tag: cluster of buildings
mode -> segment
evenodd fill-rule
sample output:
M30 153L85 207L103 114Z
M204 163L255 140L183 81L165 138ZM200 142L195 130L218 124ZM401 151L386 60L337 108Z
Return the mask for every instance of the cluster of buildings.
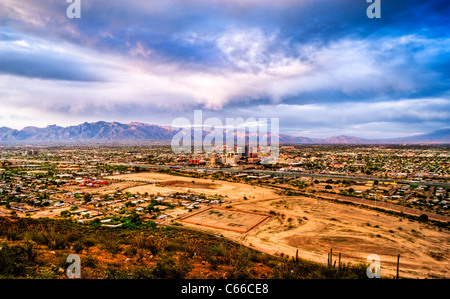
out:
M80 201L83 194L61 194L61 190L69 186L85 187L87 192L96 192L92 190L107 184L103 177L118 174L130 173L145 170L145 166L169 166L176 169L185 166L205 172L215 169L236 168L240 170L231 175L253 179L269 179L273 178L257 172L262 168L261 161L266 155L257 149L247 146L236 148L232 151L220 153L188 153L174 154L169 146L132 146L120 147L26 148L2 148L0 155L0 207L30 212L43 207L63 208ZM449 195L448 188L437 189L430 193L430 189L419 183L430 180L450 183L450 154L447 147L350 146L293 146L281 145L277 163L272 165L270 169L285 172L295 172L309 174L337 174L352 177L375 177L416 181L419 185L412 187L406 184L392 194L381 194L385 199L404 201L413 205L448 208ZM104 206L124 204L117 196L112 203L101 198L93 198L91 204L100 204ZM208 204L201 199L197 200L186 199L185 202L175 203L188 208L194 208L199 204ZM165 205L170 197L162 197ZM137 212L142 212L138 206ZM145 203L132 203L140 205Z
M385 146L355 146L351 147L335 146L289 146L282 149L278 165L283 167L286 171L302 171L316 173L341 174L348 175L367 175L397 179L408 179L425 180L429 179L450 180L450 154L447 147L427 147L401 148Z
M196 154L181 154L177 155L176 163L171 163L181 166L197 166L220 167L235 167L243 164L256 166L260 162L262 158L270 156L266 153L262 153L258 147L253 147L246 145L242 147L236 147L234 151L230 151L226 152L225 150L221 153L214 152L209 154L204 153Z

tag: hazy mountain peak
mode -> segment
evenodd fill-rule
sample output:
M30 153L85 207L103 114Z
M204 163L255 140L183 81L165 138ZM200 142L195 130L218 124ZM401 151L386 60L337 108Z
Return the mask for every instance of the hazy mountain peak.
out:
M101 142L105 143L116 142L169 142L172 138L179 130L174 130L169 126L162 126L134 121L127 124L123 124L116 121L112 122L99 121L91 123L85 122L82 124L66 127L62 127L55 125L50 125L44 128L39 128L30 126L26 127L21 130L16 130L5 127L0 127L0 141L3 143L54 143L81 142L85 143L94 142ZM366 139L345 135L341 135L322 139L316 138L312 138L282 134L278 135L280 143L301 144L399 144L407 143L408 144L419 144L423 143L434 144L450 144L450 128L445 128L425 134L420 134L411 136L387 139Z

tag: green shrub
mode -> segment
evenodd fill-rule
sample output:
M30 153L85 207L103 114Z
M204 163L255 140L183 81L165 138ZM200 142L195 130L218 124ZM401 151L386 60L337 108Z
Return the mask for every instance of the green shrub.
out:
M137 248L133 246L130 246L126 248L124 254L127 256L133 256L137 254L138 253L138 249Z
M28 262L33 263L35 262L37 257L37 253L35 249L34 250L34 245L31 241L27 240L24 244L23 246L24 252L28 261Z
M80 253L84 249L84 245L82 241L80 240L76 241L72 246L72 250L76 252L74 253Z
M98 240L99 242L101 247L114 254L116 254L122 251L120 240L115 234L114 232L109 232L98 236Z
M64 210L60 212L60 216L66 218L64 217L69 217L70 215L70 211L68 210Z
M187 257L183 255L179 255L176 261L173 256L168 254L163 254L159 259L155 267L152 272L153 276L156 278L179 279L187 278L186 277L192 268L192 263Z
M131 270L130 277L132 279L153 279L154 277L152 269L144 265L140 266L138 266Z
M8 228L5 235L7 239L7 240L12 241L21 240L22 238L22 234L20 233L18 228L14 227L9 227L11 228Z
M419 217L419 221L427 221L428 220L428 216L425 214L421 214Z
M121 268L119 267L121 266L117 266L110 264L109 264L105 270L103 275L105 279L128 279L130 278L129 273L128 271Z
M0 251L0 277L19 277L25 275L26 265L28 260L25 251L22 247L16 246L10 246L5 243Z
M83 266L91 268L95 268L97 266L98 262L98 260L94 257L89 254L89 255L83 258L82 263Z

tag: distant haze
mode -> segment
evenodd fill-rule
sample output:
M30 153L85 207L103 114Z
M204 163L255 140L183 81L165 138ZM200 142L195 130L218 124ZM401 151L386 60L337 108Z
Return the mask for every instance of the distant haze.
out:
M13 144L51 144L82 143L86 144L93 143L113 143L144 142L169 143L172 138L179 130L173 130L168 126L163 126L153 125L136 122L125 124L117 122L107 122L101 121L93 123L85 123L74 126L62 127L54 125L43 128L29 127L19 130L4 127L0 128L0 145ZM343 135L325 138L314 138L295 136L284 134L278 136L280 143L299 144L401 144L405 143L410 144L450 144L450 129L442 129L427 134L381 139L367 139Z

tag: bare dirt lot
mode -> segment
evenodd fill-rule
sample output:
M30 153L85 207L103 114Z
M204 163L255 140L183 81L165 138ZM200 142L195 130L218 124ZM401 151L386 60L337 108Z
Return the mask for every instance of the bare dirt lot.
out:
M117 181L111 181L106 185L98 187L90 187L86 186L74 185L64 186L64 189L70 192L76 192L74 191L85 192L94 192L102 194L108 194L123 190L131 187L143 185L143 183L130 181L123 181L125 182Z
M233 202L238 202L245 200L244 197L249 201L258 200L262 198L270 198L276 195L274 191L269 189L240 183L235 183L206 179L201 179L148 172L144 173L128 174L108 177L106 179L131 181L143 183L148 181L149 185L143 185L125 189L124 191L128 191L132 193L143 193L148 192L149 194L179 192L202 193L206 195L212 195L219 194L224 196Z
M69 208L67 207L59 207L61 208L56 208L48 209L48 208L40 210L40 211L32 213L31 218L43 218L47 217L51 218L60 215L61 211L66 210Z
M249 232L252 229L270 217L270 216L266 214L241 211L232 209L212 208L208 208L192 215L192 214L179 220L181 222L189 223L209 227L243 233Z
M172 181L168 181L160 182L159 185L166 187L178 187L194 189L215 189L219 186L218 184L201 182L189 181L174 180Z
M328 252L333 249L334 261L341 252L342 262L360 263L365 262L370 254L377 254L381 260L381 275L387 277L395 275L396 269L397 255L400 254L400 277L420 278L450 277L449 259L450 255L450 232L428 224L410 220L363 208L300 196L279 196L271 189L238 183L181 177L164 174L150 173L139 173L113 177L123 179L145 181L150 184L128 188L124 191L156 193L185 192L226 195L227 206L242 211L270 214L270 218L247 232L226 230L228 220L226 216L201 214L196 217L204 216L203 221L215 221L219 228L183 222L183 225L220 234L228 238L269 254L285 254L293 257L298 249L300 257L326 263ZM215 184L213 189L209 184L199 188L194 188L177 184L156 185L155 182L175 181L194 182L198 187L203 185L199 183Z

